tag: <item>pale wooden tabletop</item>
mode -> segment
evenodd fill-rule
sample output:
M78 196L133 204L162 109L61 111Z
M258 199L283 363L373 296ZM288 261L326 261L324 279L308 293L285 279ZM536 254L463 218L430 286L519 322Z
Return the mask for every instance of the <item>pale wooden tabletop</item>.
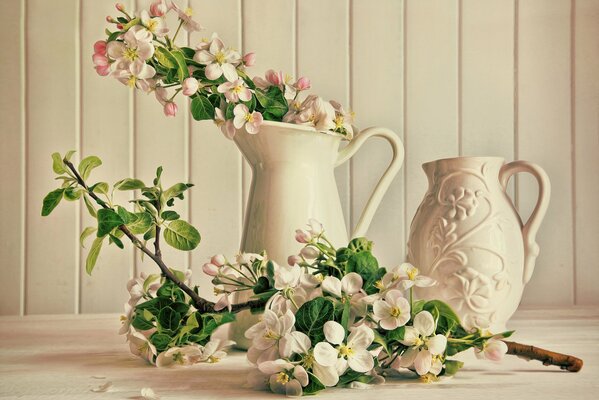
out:
M272 394L245 388L246 374L251 368L245 359L245 353L234 352L224 360L214 365L203 364L188 368L157 369L130 355L123 337L116 334L119 326L118 315L81 315L77 316L50 316L0 317L0 398L40 399L140 399L140 388L151 387L162 399L283 398ZM537 362L528 362L509 355L500 365L468 357L467 365L456 377L433 384L424 384L412 379L392 380L368 390L346 389L330 389L318 395L320 399L347 399L376 397L376 399L472 399L493 398L514 399L577 399L596 398L599 387L599 308L586 308L519 311L508 326L517 331L512 340L571 354L583 358L585 365L580 373L568 373L553 367L545 367ZM112 382L111 391L96 394L90 390L100 386L106 382Z

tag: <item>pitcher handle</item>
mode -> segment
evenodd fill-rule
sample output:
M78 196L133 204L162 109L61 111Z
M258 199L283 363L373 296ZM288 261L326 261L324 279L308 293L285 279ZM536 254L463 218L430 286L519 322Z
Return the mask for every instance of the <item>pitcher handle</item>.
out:
M372 137L380 137L386 140L391 146L393 153L392 160L377 184L368 201L351 236L352 238L364 236L383 197L390 185L393 179L399 171L403 162L404 156L404 148L402 143L398 136L392 131L386 128L378 127L371 127L361 131L346 147L340 150L338 156L335 167L340 165L352 157L364 143L368 139Z
M524 243L525 258L524 262L523 279L524 284L528 283L532 275L534 268L536 259L539 254L539 247L536 241L536 235L548 208L550 197L551 187L549 177L541 167L536 164L525 161L515 161L504 165L500 171L499 178L501 184L504 190L506 190L507 184L511 176L520 172L527 172L534 176L539 186L539 193L537 202L533 211L528 220L522 227L522 232Z

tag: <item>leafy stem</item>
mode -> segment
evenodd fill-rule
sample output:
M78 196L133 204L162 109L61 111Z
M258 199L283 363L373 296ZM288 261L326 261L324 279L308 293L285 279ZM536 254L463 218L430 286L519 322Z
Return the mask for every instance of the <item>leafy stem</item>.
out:
M159 243L160 226L156 226L156 238L154 242L155 252L149 250L125 225L121 225L117 227L124 235L128 237L132 244L153 260L167 279L171 281L188 295L193 302L196 309L201 313L215 312L215 303L202 298L193 289L186 285L183 281L179 280L163 261ZM112 209L92 191L86 183L75 167L66 157L63 161L65 165L73 174L78 183L97 204L106 209ZM235 312L247 309L264 307L265 300L252 300L247 302L233 305L231 311Z

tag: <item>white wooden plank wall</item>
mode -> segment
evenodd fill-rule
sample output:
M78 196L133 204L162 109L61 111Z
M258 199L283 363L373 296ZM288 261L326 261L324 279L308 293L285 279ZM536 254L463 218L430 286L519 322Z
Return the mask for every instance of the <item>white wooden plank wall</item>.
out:
M403 260L409 224L427 186L420 164L433 159L461 155L494 155L537 162L549 172L553 188L551 205L538 239L541 249L536 270L522 300L525 306L548 305L599 304L599 14L599 0L343 0L326 2L313 0L179 0L180 6L190 6L207 31L178 37L179 44L195 43L215 31L233 47L258 53L257 64L250 73L258 76L270 68L312 78L313 92L351 106L357 113L357 126L381 125L395 130L405 142L406 161L375 216L370 232L382 264L391 267ZM115 14L113 0L3 0L8 3L0 17L0 28L5 45L0 65L1 195L0 219L5 228L0 231L1 271L0 314L94 313L119 311L126 299L125 280L136 272L153 270L151 263L136 260L133 251L104 250L92 278L84 273L85 250L78 250L79 231L91 222L80 205L61 205L48 219L40 217L41 200L54 186L50 152L74 149L85 155L98 154L106 163L94 175L110 183L131 174L150 182L158 165L163 165L165 185L186 179L196 185L179 207L180 213L198 226L204 239L198 250L189 255L166 250L165 257L178 268L192 268L204 294L210 295L208 280L201 280L201 265L213 253L235 254L241 232L243 208L250 180L249 169L232 143L211 123L190 120L186 101L179 101L179 116L167 119L152 95L133 93L115 81L98 77L91 67L92 44L102 36L105 15ZM353 226L391 155L387 145L378 139L366 144L351 162L337 170L338 184L349 229ZM537 190L532 178L521 175L509 190L526 219L536 200ZM151 0L126 0L127 7L148 5Z

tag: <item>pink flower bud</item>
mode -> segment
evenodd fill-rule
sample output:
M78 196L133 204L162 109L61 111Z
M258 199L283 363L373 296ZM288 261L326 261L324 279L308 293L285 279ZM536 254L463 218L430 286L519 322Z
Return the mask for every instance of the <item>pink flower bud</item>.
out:
M124 29L124 25L120 23L116 25L117 29L122 30Z
M115 6L115 8L119 11L123 12L125 10L125 6L121 3L116 3Z
M113 18L112 16L106 16L106 22L110 23L114 23L116 22Z
M254 64L255 66L256 56L254 52L253 52L252 52L245 54L243 57L243 64L247 67L252 67Z
M211 263L205 263L202 268L204 273L210 276L217 276L219 272L219 268L215 265Z
M97 54L97 53L92 56L92 60L95 66L103 66L108 65L108 60L106 56L101 54Z
M104 55L105 57L107 50L107 45L106 41L100 40L94 43L94 53L97 54Z
M291 266L293 266L302 262L302 258L298 255L292 255L288 257L288 264Z
M219 267L223 266L226 262L224 255L220 254L216 254L218 255L214 255L211 259L211 263Z
M168 7L164 1L154 1L150 6L150 14L153 16L158 17L162 17L168 11Z
M171 101L167 101L164 105L164 109L163 109L165 116L170 117L174 117L176 114L178 110L177 104Z
M190 96L196 93L199 87L199 83L198 80L192 77L191 77L184 79L182 86L182 94L186 96Z
M319 251L316 249L312 247L304 247L300 252L302 256L303 256L308 259L314 259L319 256Z
M265 76L268 82L269 82L274 85L279 85L283 83L284 81L283 75L282 71L277 72L271 69L266 72Z
M311 86L311 82L308 78L304 77L300 77L295 84L295 88L298 90L306 90L310 88Z
M310 242L311 238L311 237L310 233L305 230L301 229L297 229L296 231L295 238L297 242L302 243L306 243Z
M106 76L110 74L110 65L105 65L107 66L96 66L94 67L99 76Z

